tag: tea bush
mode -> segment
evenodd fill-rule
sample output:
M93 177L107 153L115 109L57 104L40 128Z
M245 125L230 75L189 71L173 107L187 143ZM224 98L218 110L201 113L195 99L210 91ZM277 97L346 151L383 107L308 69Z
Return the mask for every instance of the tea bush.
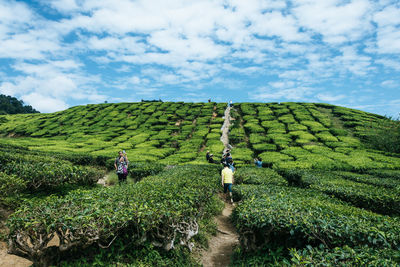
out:
M216 193L217 183L219 179L210 173L217 173L216 169L210 166L204 167L199 166L194 173L192 167L176 167L152 177L148 177L137 183L92 190L79 190L71 192L63 198L49 197L44 200L27 202L8 219L10 252L26 257L36 263L46 264L56 255L61 255L73 249L77 251L93 244L105 247L117 240L123 238L119 233L126 232L130 234L129 239L133 244L141 244L148 243L167 250L183 245L192 248L192 237L198 234L199 229L198 221L205 216L204 212L208 206L216 207L214 198L210 197ZM54 235L58 235L60 242L60 247L47 247L48 242L52 239Z
M266 245L274 247L303 247L307 245L316 246L323 244L328 247L341 246L367 246L380 249L384 248L397 249L400 241L400 223L399 218L379 215L368 211L353 207L314 190L270 185L266 186L239 185L234 187L234 196L236 200L242 200L241 204L234 210L232 217L239 235L241 247L247 251L253 251L261 249Z
M392 214L396 215L400 215L400 191L395 187L391 189L387 188L379 187L367 184L344 179L334 173L322 173L312 172L314 173L307 172L303 177L303 182L309 184L310 188L318 190L327 194L332 195L340 199L353 204L355 206L373 211L378 213L390 215Z

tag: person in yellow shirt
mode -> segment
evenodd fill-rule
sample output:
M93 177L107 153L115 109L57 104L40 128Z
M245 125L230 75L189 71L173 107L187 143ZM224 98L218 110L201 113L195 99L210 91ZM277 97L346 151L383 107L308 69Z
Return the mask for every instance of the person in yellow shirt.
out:
M231 204L233 204L232 191L232 186L234 182L233 172L232 171L227 164L224 164L224 168L221 173L221 183L224 188L224 194L225 194L229 191L230 198Z

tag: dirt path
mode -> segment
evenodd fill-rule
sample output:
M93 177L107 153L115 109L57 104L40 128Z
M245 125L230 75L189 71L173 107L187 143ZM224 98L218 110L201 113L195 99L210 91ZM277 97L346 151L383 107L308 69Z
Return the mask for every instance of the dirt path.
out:
M218 228L218 232L216 236L212 238L209 242L209 249L203 254L202 259L202 263L204 267L223 266L228 266L230 262L231 256L233 252L233 248L238 244L238 236L234 227L230 221L230 216L234 207L231 204L225 203L225 207L221 215L220 215L215 218Z
M7 247L6 243L2 242L0 242L0 266L5 267L22 267L31 266L33 263L30 261L24 258L13 255L7 253Z
M218 232L216 236L212 238L209 242L209 249L203 253L201 261L203 266L207 267L222 266L229 266L234 247L238 244L238 235L235 229L230 220L230 216L234 208L231 204L225 203L225 206L222 212L222 214L214 218L217 224ZM229 128L231 124L231 117L230 115L231 107L227 107L224 116L225 120L223 125L221 129L222 132L221 141L224 145L224 153L229 149L233 149L229 143ZM223 199L223 193L219 196Z
M227 149L232 149L231 145L229 143L229 130L231 123L231 118L230 113L231 107L228 106L226 110L225 109L224 120L225 118L224 123L221 129L222 133L220 140L224 145L224 149L223 153L225 153Z

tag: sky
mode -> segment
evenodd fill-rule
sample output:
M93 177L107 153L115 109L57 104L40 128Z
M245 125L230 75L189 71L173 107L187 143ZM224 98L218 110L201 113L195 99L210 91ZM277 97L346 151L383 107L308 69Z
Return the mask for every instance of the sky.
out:
M400 110L400 0L301 0L287 1L265 0L74 0L16 1L0 0L0 93L17 97L41 112L54 112L73 106L94 103L135 102L143 100L160 99L164 101L204 102L209 99L219 102L306 102L328 103L357 109L398 118Z

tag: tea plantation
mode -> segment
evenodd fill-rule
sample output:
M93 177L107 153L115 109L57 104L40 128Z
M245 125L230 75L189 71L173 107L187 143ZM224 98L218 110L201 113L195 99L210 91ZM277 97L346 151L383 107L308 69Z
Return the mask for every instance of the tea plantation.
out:
M198 266L199 248L207 248L207 241L217 230L212 218L222 210L222 204L216 193L220 192L220 165L206 163L205 153L208 149L218 157L224 148L220 140L226 103L141 102L79 106L51 114L0 115L0 207L15 211L7 220L7 234L2 234L1 238L8 241L11 252L29 259L39 265L57 264L63 266ZM239 235L240 246L236 248L230 264L234 266L400 266L400 154L373 149L368 142L371 133L370 128L378 128L386 118L378 115L327 104L301 103L237 103L231 111L229 142L233 146L232 155L237 167L233 189L236 205L231 219ZM97 180L113 169L113 163L118 151L123 149L127 151L130 162L129 174L135 182L107 187L96 185ZM255 156L262 159L264 168L256 168L253 163Z

